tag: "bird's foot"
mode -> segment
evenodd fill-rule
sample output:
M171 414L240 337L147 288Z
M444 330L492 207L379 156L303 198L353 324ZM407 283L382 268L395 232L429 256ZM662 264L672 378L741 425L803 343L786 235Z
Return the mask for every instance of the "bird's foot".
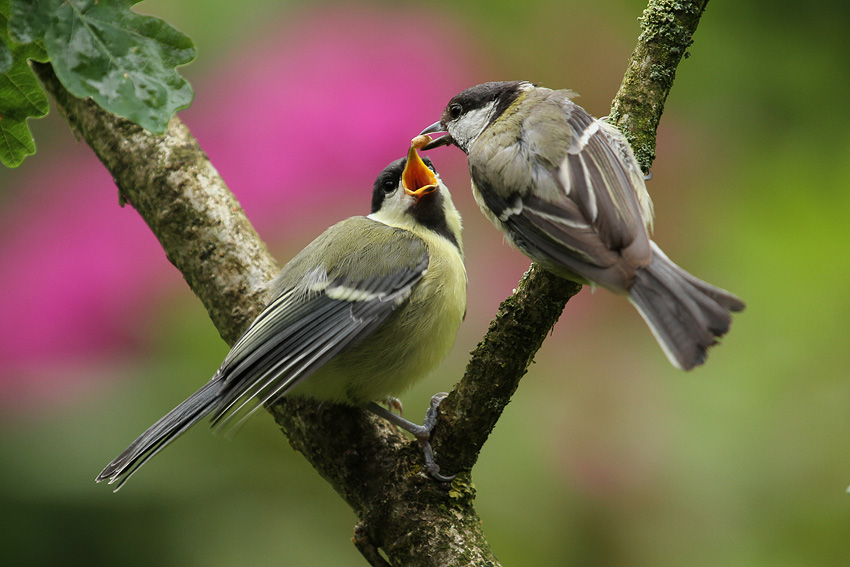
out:
M435 479L444 482L451 482L456 475L447 476L440 474L440 467L436 464L430 442L431 433L437 421L439 405L448 394L442 392L432 396L431 401L422 425L415 424L373 402L366 409L412 434L418 441L423 453L425 461L425 470Z

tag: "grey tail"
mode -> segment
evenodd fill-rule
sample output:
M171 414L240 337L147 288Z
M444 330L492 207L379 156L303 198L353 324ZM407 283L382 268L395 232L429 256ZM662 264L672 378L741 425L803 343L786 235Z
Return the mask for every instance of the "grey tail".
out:
M705 362L708 348L717 343L717 339L727 333L731 324L731 313L744 310L744 303L734 295L696 278L672 262L655 243L651 242L653 256L650 264L637 272L635 281L629 291L631 300L652 331L659 344L672 364L680 369L689 370Z
M143 433L109 464L104 469L96 478L97 483L108 479L110 484L117 482L116 493L134 473L151 458L188 429L208 415L216 408L223 380L217 375L200 389L155 423Z

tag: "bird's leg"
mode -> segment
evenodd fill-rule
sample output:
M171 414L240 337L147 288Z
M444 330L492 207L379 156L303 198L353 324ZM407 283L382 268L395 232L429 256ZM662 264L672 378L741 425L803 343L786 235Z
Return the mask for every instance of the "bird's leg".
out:
M450 482L456 475L446 476L439 474L439 467L435 462L430 441L430 436L437 420L439 404L449 394L442 392L432 396L429 408L426 413L423 425L417 425L373 402L368 405L366 409L412 434L418 441L422 449L425 461L425 470L435 479L445 482Z

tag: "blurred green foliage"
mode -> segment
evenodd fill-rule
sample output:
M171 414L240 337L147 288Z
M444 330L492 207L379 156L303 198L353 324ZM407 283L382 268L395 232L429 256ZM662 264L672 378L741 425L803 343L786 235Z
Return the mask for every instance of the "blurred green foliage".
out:
M810 9L791 1L771 2L709 2L688 59L681 64L662 122L650 189L656 202L656 238L669 255L698 276L739 294L749 305L705 367L685 376L669 367L640 320L620 298L587 290L571 303L491 437L474 472L479 511L495 551L505 565L694 566L850 565L850 444L850 350L845 345L850 329L850 236L850 141L844 97L850 86L850 53L844 44L850 13L847 2L823 1ZM289 445L265 415L250 422L232 444L197 427L116 495L92 482L97 471L141 429L196 388L214 370L225 350L198 304L184 291L148 322L152 354L132 367L99 369L135 377L38 415L5 416L0 433L0 546L9 565L191 565L365 564L348 541L356 518ZM468 56L481 71L468 81L521 78L581 92L580 103L597 116L606 113L637 35L641 1L432 2L427 8L459 23L474 47ZM215 72L215 61L252 34L275 32L258 24L312 8L311 4L193 2L149 1L138 7L165 19L190 35L202 54L186 74ZM503 257L489 252L502 238L473 219L467 208L469 262L482 261L470 271L470 313L454 354L439 373L404 398L408 413L417 416L432 392L444 389L461 374L465 357L485 328L497 302L484 288L503 286L506 294L519 272L492 283ZM459 175L448 181L458 194L469 181ZM418 30L386 30L427 37L428 21ZM401 10L396 3L376 2L377 10Z

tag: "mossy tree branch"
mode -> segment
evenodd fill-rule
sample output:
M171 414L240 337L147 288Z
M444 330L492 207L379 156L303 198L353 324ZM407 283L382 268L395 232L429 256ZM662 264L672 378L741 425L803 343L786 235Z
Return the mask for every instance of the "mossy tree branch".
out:
M690 54L686 51L693 43L692 37L709 0L698 0L686 2L675 0L651 0L640 19L641 33L618 92L613 102L609 118L626 135L642 168L647 172L655 159L656 134L667 97L672 87L679 62Z
M463 378L442 405L440 418L432 440L443 472L461 474L450 484L437 482L421 473L419 448L382 421L358 409L323 406L301 399L284 400L269 409L291 442L361 517L354 540L369 562L381 565L380 547L394 564L415 566L498 565L483 534L474 506L469 473L486 439L569 298L581 287L557 278L533 265L510 298L504 301L484 338L473 353ZM92 102L73 98L59 83L49 65L34 64L36 72L71 125L93 149L117 182L121 202L130 203L150 226L168 256L204 304L222 337L231 345L266 303L265 285L278 267L200 147L179 119L173 119L166 134L158 137L106 112ZM678 65L708 1L650 1L641 20L643 30L612 109L611 120L627 133L643 166L647 169L654 159L655 132Z

